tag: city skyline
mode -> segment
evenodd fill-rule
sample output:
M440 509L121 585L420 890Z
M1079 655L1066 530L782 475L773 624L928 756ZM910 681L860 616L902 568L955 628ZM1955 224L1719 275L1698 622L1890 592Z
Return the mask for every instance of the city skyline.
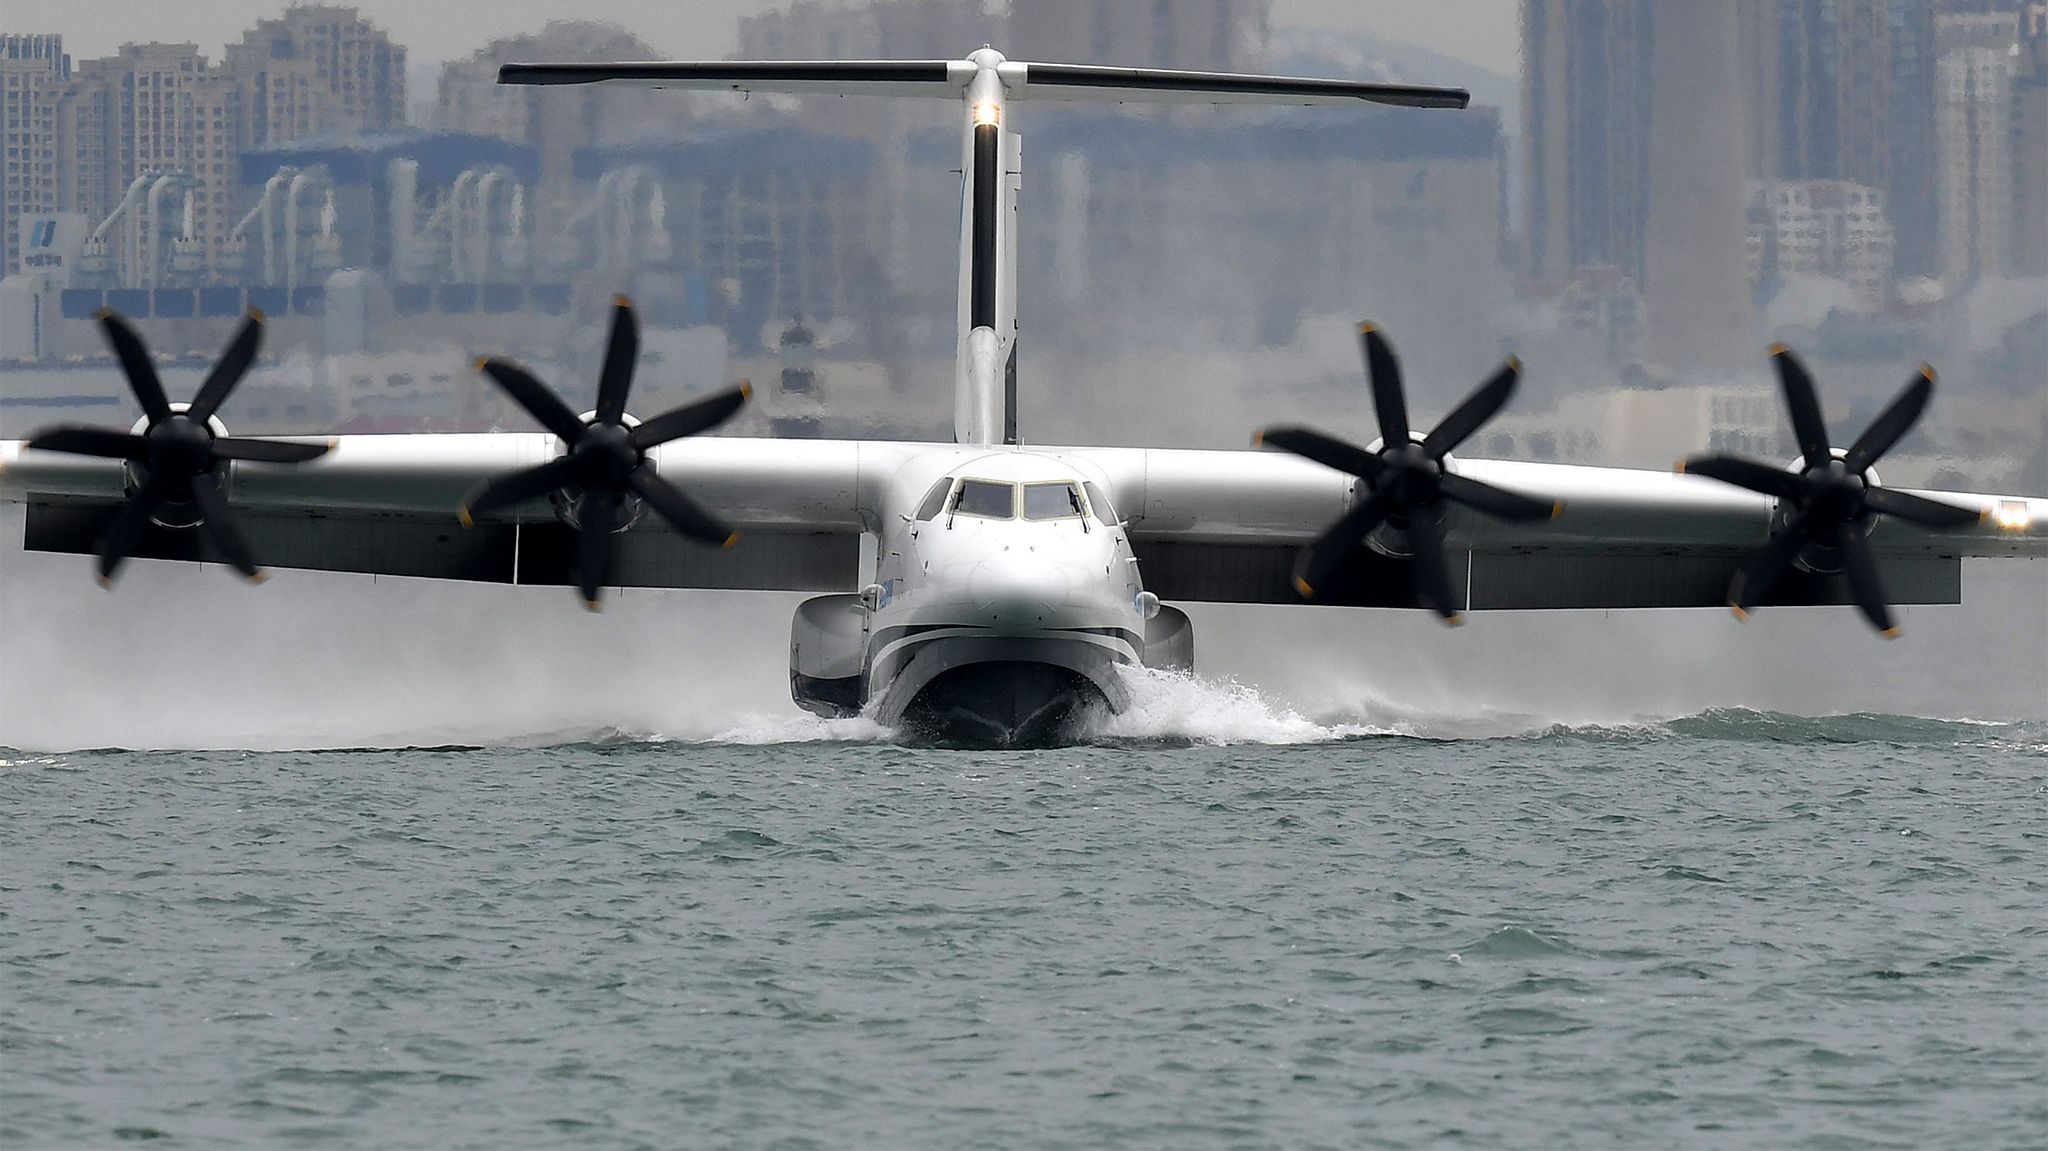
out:
M1028 109L1025 255L1035 357L1114 357L1187 324L1214 352L1318 348L1331 315L1374 315L1455 380L1509 349L1554 365L1529 383L1534 404L1601 389L1752 386L1756 347L1778 338L1854 363L1913 354L1976 366L1957 377L2015 395L2048 361L2033 315L2042 312L2041 158L2048 153L2048 4L2040 0L1848 0L1831 8L1790 0L1743 0L1689 26L1649 0L1527 0L1508 5L1529 71L1468 112L1421 121L1396 112L1138 114L1045 105ZM954 290L951 244L927 223L957 210L951 123L945 108L913 101L746 101L622 87L508 88L495 83L500 61L641 59L672 53L622 22L565 21L469 42L453 59L429 60L371 5L261 6L219 45L150 42L98 58L61 31L0 36L1 111L37 83L45 94L12 120L3 249L47 248L0 305L0 359L43 361L96 354L92 312L114 306L196 353L244 305L271 313L281 340L369 355L437 333L447 318L482 327L527 314L548 318L509 336L545 347L612 292L630 289L655 327L718 329L737 358L767 354L800 317L888 391L914 393L941 353ZM1116 0L1042 0L976 13L938 0L741 4L719 54L760 59L932 57L984 32L1027 58L1442 82L1445 60L1288 29L1288 0L1131 8ZM1547 417L1514 432L1543 453L1609 450ZM1681 428L1736 408L1701 401Z
M539 32L550 20L595 20L618 24L672 58L720 58L734 50L738 19L785 6L775 0L694 0L687 8L662 0L613 0L597 12L561 5L555 0L507 0L503 2L424 5L397 0L359 0L351 6L425 61L442 62L463 57L488 40ZM1418 46L1505 75L1516 75L1520 48L1516 0L1380 0L1364 5L1349 0L1274 0L1272 20L1275 28L1324 30L1349 35L1368 34ZM168 5L152 0L99 0L90 21L81 21L77 5L63 0L14 0L8 6L4 32L62 32L74 55L112 55L125 42L197 43L205 55L209 45L231 43L256 20L279 16L287 6L282 0L242 0L206 5Z

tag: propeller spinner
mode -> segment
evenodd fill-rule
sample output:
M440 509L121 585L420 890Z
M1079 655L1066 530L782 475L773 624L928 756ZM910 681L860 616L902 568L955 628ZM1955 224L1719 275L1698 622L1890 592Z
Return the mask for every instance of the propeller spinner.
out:
M629 426L625 412L640 341L632 303L622 296L615 299L607 348L600 375L596 410L588 423L573 413L554 391L520 366L504 359L482 358L477 365L535 419L564 442L566 453L547 463L487 481L467 495L457 514L470 527L476 516L559 492L580 492L573 566L581 596L589 610L601 609L601 590L610 571L613 535L630 524L628 498L637 497L686 537L730 547L739 535L656 472L647 459L648 449L714 428L734 414L752 394L747 383Z
M1493 517L1512 520L1550 519L1561 512L1563 504L1514 493L1452 472L1445 465L1446 456L1500 411L1513 393L1521 365L1512 358L1427 434L1419 439L1411 432L1398 360L1375 324L1359 326L1368 376L1383 443L1376 453L1306 427L1284 427L1265 430L1254 436L1254 444L1281 448L1359 478L1371 491L1302 552L1292 578L1298 593L1308 599L1382 523L1404 529L1413 553L1416 588L1429 607L1448 623L1461 620L1452 594L1443 545L1442 505L1449 501Z
M244 537L235 526L220 487L222 462L229 461L288 464L305 462L326 453L332 444L231 437L215 433L211 418L247 373L261 344L264 316L252 309L189 405L170 404L141 337L119 314L103 309L97 317L145 417L144 429L135 434L67 424L40 432L27 441L30 448L127 461L139 480L102 539L97 566L98 580L107 587L149 524L170 506L192 508L197 514L180 522L199 527L228 565L255 582L264 578Z
M1770 349L1803 459L1797 472L1726 454L1697 455L1680 462L1678 471L1712 478L1776 498L1789 508L1785 523L1766 546L1743 564L1731 581L1728 598L1737 616L1743 618L1810 546L1837 552L1859 610L1887 639L1899 635L1865 536L1877 512L1932 528L1964 526L1981 520L1982 513L1876 485L1869 469L1911 429L1930 400L1936 378L1932 367L1925 366L1845 453L1832 450L1812 378L1792 350L1781 344Z

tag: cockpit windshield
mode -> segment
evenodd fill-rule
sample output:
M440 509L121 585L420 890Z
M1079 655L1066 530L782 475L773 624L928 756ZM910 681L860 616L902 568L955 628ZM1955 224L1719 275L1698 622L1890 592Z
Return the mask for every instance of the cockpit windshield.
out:
M1015 488L1011 483L972 479L962 481L955 495L952 510L956 514L1002 519L1012 518L1015 514Z
M1073 484L1065 482L1051 483L1033 483L1024 485L1024 519L1039 521L1081 517L1084 513L1080 492Z

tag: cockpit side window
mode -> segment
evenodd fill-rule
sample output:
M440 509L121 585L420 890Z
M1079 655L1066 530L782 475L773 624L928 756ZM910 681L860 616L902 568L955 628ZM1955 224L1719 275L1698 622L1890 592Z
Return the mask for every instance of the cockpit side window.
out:
M951 491L954 482L951 476L939 479L930 489L920 505L914 519L920 521L932 521L944 512L946 500Z
M1034 483L1024 485L1024 519L1038 521L1082 517L1083 509L1080 493L1070 482Z
M1106 525L1114 526L1118 521L1114 510L1101 488L1093 482L1084 482L1084 488L1090 508L1098 521Z
M975 479L962 480L953 500L952 511L957 514L1009 520L1015 515L1015 486L1009 483Z

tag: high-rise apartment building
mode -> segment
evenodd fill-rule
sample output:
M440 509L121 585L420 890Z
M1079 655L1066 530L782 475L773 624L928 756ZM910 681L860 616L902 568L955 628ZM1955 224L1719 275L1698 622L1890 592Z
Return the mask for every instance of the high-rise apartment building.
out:
M1185 68L1221 71L1259 71L1269 42L1271 0L1023 0L1013 5L1004 51L1023 59L1114 65Z
M95 223L105 218L113 205L108 192L116 177L109 167L109 129L112 113L110 90L104 77L74 73L55 93L53 145L57 171L57 211L79 213Z
M2021 21L2019 11L1944 12L1936 20L1937 65L1935 98L1941 278L1953 292L1985 275L2003 274L2013 265L2015 168L2020 134L2013 117L2017 109Z
M1744 109L1734 76L1741 40L1737 11L1724 5L1673 5L1641 0L1525 0L1522 7L1524 114L1526 273L1530 279L1562 284L1581 269L1612 267L1642 287L1648 326L1645 343L1650 356L1672 365L1719 364L1746 345L1750 312L1745 271Z
M195 44L127 44L115 55L79 64L75 133L83 156L89 155L88 134L97 118L104 142L97 205L113 211L138 177L156 176L140 199L127 207L129 243L123 246L121 276L130 283L156 284L167 272L172 241L185 235L186 199L191 200L191 240L208 258L215 254L229 227L237 180L237 159L241 106L238 85L207 63ZM76 179L82 201L90 195L83 170ZM103 93L104 113L97 110L98 93Z
M2013 249L2018 273L2031 276L2048 276L2048 0L2030 0L2023 15L2015 80L2016 88L2017 165L2014 183L2014 214L2017 232Z
M302 5L287 9L281 17L260 21L225 51L225 69L240 87L244 110L240 143L245 147L270 145L314 135L348 136L401 129L406 125L406 50L348 6Z
M61 36L53 34L0 34L0 274L19 272L18 230L23 216L59 211L58 158L55 146L57 94L70 72L70 59L63 54Z
M1526 169L1523 186L1527 273L1535 280L1562 281L1581 267L1613 266L1639 284L1644 282L1644 244L1649 195L1652 88L1649 25L1652 5L1640 0L1526 0L1522 7L1524 152Z
M1880 308L1888 299L1894 267L1895 231L1886 214L1880 190L1847 181L1753 181L1750 211L1751 281L1764 277L1809 276L1839 280L1847 284L1866 308Z
M1741 87L1746 96L1750 175L1766 181L1847 180L1882 190L1899 235L1899 261L1906 271L1932 271L1935 265L1934 28L1936 5L1925 0L1738 0L1742 28Z
M842 0L795 0L791 5L740 18L735 59L821 58L826 59L891 58L960 58L987 42L1012 53L1009 36L1009 5L998 0L878 0L851 5Z

